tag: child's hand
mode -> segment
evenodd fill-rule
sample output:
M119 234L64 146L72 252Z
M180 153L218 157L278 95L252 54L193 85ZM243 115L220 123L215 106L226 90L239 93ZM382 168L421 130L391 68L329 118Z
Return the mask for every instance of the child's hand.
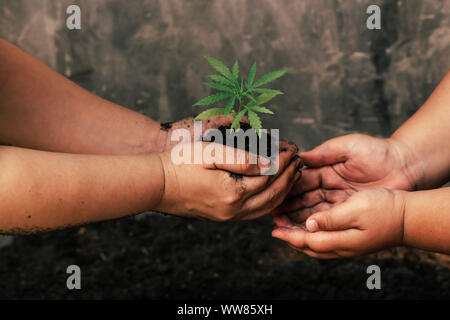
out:
M219 221L225 221L233 219L253 219L268 213L281 203L296 181L301 175L297 168L304 166L301 160L296 154L297 150L296 146L288 145L286 152L281 152L279 156L279 168L276 175L261 175L261 163L255 164L249 164L249 153L236 149L234 151L245 155L246 159L245 164L222 164L218 163L206 164L175 164L171 158L171 152L160 153L160 158L164 169L165 181L165 186L162 198L159 204L155 209L163 212L192 217L203 218ZM213 144L197 142L198 146L203 148ZM270 164L263 164L262 169L267 168ZM226 149L233 149L223 145L224 154ZM232 176L231 172L239 174ZM190 147L195 148L193 142ZM191 156L195 150L191 150Z
M382 139L360 134L353 134L331 139L310 151L301 153L300 155L308 168L303 171L302 179L295 184L287 198L280 207L276 208L273 213L278 214L300 211L304 214L309 214L325 210L345 200L358 191L377 188L385 188L403 190L413 190L417 188L418 177L421 170L417 168L422 166L421 162L411 150L403 143L394 139Z
M405 191L393 191L386 189L372 189L355 193L345 201L330 208L307 217L302 217L296 213L276 215L273 220L277 226L272 232L273 236L287 242L291 247L312 257L329 258L348 257L368 253L392 246L401 245L403 241L405 200Z

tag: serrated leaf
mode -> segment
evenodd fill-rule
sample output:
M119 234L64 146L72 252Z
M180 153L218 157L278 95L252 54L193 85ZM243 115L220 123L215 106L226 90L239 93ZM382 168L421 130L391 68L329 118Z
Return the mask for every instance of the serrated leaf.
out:
M233 93L233 92L232 88L228 87L225 85L218 83L208 83L204 82L203 84L207 86L211 87L215 89L228 92Z
M251 87L255 77L256 71L256 63L255 61L251 68L248 76L248 87Z
M248 110L249 109L243 109L235 116L233 121L231 125L231 129L238 129L240 126L239 122Z
M239 74L239 63L237 59L235 63L233 66L232 71L233 75L235 78L236 79L238 78Z
M221 61L217 59L207 56L205 56L205 58L212 67L217 71L230 80L234 80L234 76L233 75L227 66Z
M276 94L285 94L282 91L278 90L262 88L256 88L252 90L259 93Z
M196 116L194 120L199 120L215 116L219 115L223 115L224 113L225 108L212 108L202 112L198 115Z
M260 131L262 126L261 121L259 117L256 113L251 110L248 110L248 117L250 124L251 127L255 130L259 137L261 135Z
M259 79L252 87L254 87L255 88L265 84L283 76L288 70L286 69L282 69L280 70L274 71L266 74Z
M246 96L251 100L256 103L256 100L251 93L247 92L246 94L245 92L245 96Z
M208 79L209 78L214 81L225 85L229 85L235 87L234 83L231 81L222 76L218 75L208 75Z
M259 106L271 100L276 96L279 94L269 94L263 93L265 94L262 94L255 98L256 102L250 102L248 106L251 107L255 106Z
M236 97L232 97L228 102L225 108L224 115L225 118L233 109L235 103Z
M193 105L194 106L203 106L210 105L214 103L222 100L232 96L233 95L232 93L222 92L220 93L214 94L206 97L202 99Z
M263 113L270 114L274 114L274 112L269 109L265 107L259 106L250 106L252 107L248 107L253 111Z

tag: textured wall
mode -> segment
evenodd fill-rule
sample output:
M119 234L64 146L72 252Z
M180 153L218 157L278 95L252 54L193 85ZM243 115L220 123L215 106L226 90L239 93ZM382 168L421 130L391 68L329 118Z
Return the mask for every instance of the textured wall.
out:
M265 117L264 126L281 128L281 135L294 140L305 148L309 148L330 137L356 131L379 135L388 135L420 106L450 66L450 1L438 0L379 1L371 0L173 0L79 0L0 0L0 36L16 44L86 88L104 97L163 121L174 120L202 111L190 105L208 92L200 83L211 70L202 57L206 54L223 59L230 65L236 57L240 59L242 69L247 70L255 59L259 64L259 74L283 67L289 68L291 73L276 82L276 86L287 93L271 106L278 112L276 117ZM82 10L82 31L70 31L65 28L66 9L69 4L79 4ZM365 26L366 9L369 4L379 4L382 10L382 31L367 30Z

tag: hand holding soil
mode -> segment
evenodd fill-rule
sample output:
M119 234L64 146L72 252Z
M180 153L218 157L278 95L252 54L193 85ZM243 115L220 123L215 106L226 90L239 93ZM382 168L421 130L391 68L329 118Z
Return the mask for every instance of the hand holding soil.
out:
M160 143L159 150L163 152L171 150L178 142L176 141L171 141L171 135L174 130L179 129L184 129L189 131L193 140L194 138L194 117L190 117L185 119L178 121L170 123L161 123ZM233 120L233 116L231 114L225 117L223 116L214 116L207 119L202 119L202 137L210 129L217 129L220 127L225 127L230 126ZM249 123L247 117L242 117L241 122Z
M260 175L261 171L269 165L265 164L248 164L249 154L242 150L234 150L238 153L244 153L247 160L245 164L222 164L218 163L206 164L173 164L170 152L161 153L160 157L163 164L165 176L165 187L164 194L156 210L183 216L203 218L219 221L225 221L235 219L253 219L268 213L281 203L294 184L301 176L299 170L303 165L301 159L296 155L297 147L286 142L280 142L280 148L285 151L280 153L277 175ZM203 142L201 146L206 147L209 143ZM225 152L229 147L223 146Z

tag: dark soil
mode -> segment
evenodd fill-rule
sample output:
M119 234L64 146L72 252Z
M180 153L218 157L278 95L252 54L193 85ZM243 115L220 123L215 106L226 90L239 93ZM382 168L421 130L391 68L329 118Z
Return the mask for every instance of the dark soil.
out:
M0 298L24 299L31 298L98 299L102 298L199 299L227 298L234 299L271 299L362 298L366 299L419 298L450 298L450 260L448 256L432 254L410 249L396 249L361 258L338 260L316 260L295 252L279 241L271 238L272 223L269 217L246 222L217 223L158 215L145 215L40 235L16 237L12 245L0 250ZM73 264L80 265L82 272L82 291L71 291L66 289L66 268ZM372 264L380 265L382 275L382 290L371 291L366 288L366 267Z
M161 123L160 125L160 129L164 131L169 131L172 127L173 122L164 122L166 123Z
M269 157L272 155L272 150L278 147L272 143L270 133L261 132L261 137L258 137L256 143L256 147L252 147L250 139L246 138L244 147L240 146L237 146L237 138L227 142L227 130L231 129L231 124L226 126L219 126L218 129L222 134L222 144L250 152L253 150L256 150L256 154L260 154L260 146L267 146L267 150L265 154ZM241 130L245 131L251 129L251 127L248 123L240 122L240 126ZM215 142L212 136L207 135L203 137L203 141L211 142Z

